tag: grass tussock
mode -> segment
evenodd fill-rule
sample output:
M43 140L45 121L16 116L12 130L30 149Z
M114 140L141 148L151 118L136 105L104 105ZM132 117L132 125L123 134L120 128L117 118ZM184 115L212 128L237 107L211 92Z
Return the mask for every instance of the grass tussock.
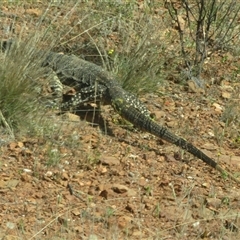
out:
M138 14L136 14L137 3L131 2L125 4L117 3L94 3L84 4L80 1L74 4L52 3L47 3L45 11L38 11L37 5L31 6L33 14L28 26L35 26L35 33L25 32L27 28L22 22L22 29L17 33L8 33L8 36L13 38L23 43L14 45L8 53L1 53L1 59L0 76L1 80L0 85L0 107L2 114L1 121L4 126L8 126L11 132L22 129L24 125L28 127L35 123L39 119L39 115L43 114L40 98L41 84L39 80L43 75L43 71L40 67L39 60L36 54L39 46L47 50L62 51L79 55L83 53L86 59L101 65L107 70L112 71L123 84L123 86L126 90L140 94L148 92L154 92L163 77L162 71L164 61L159 62L159 55L165 48L164 43L159 43L158 38L157 30L160 24L156 25L154 18L148 18L146 13L151 11L151 4L146 3ZM19 3L16 5L9 5L9 9L17 8L19 12L27 8L24 4ZM19 25L18 18L14 18L12 23L12 29ZM58 14L55 15L49 14L58 10ZM7 21L3 21L6 26L8 25ZM88 11L90 7L93 11Z
M125 5L118 3L114 3L102 5L96 3L94 18L99 22L102 18L102 24L98 26L98 32L101 35L96 36L96 30L89 32L87 36L101 58L102 64L106 69L113 72L118 78L126 90L139 94L147 93L156 91L158 84L162 83L164 76L163 71L165 59L163 56L160 61L159 55L165 55L166 46L163 42L159 41L161 35L159 31L162 23L155 19L151 14L156 3L152 4L144 1L141 11L136 14L136 9L139 7L137 2L129 2Z
M43 72L39 67L37 63L36 57L34 54L34 44L32 40L19 45L14 43L10 50L1 53L0 80L0 107L2 115L1 123L6 126L6 122L9 130L11 129L12 133L19 130L36 124L36 119L38 119L39 115L42 111L41 103L39 97L41 90L40 82L39 80Z
M147 239L182 238L197 239L205 237L207 231L209 237L222 239L224 235L236 240L233 222L237 222L238 210L236 204L231 205L231 200L235 201L236 195L231 192L232 185L224 184L227 197L223 196L222 183L216 187L214 183L218 178L212 174L209 178L205 178L207 169L199 172L192 171L195 165L189 168L173 161L172 149L165 154L155 150L163 143L144 135L137 135L110 127L108 136L99 136L97 128L90 127L86 124L64 120L45 108L46 97L43 87L48 80L44 70L41 66L42 56L38 54L38 49L51 50L68 54L74 54L102 66L106 70L113 72L126 90L137 94L152 93L157 90L159 85L167 83L165 78L176 81L176 76L184 67L177 31L172 25L170 16L166 17L167 11L160 1L135 1L5 1L7 10L14 14L0 17L0 23L3 29L16 29L3 38L17 39L17 43L9 51L0 53L0 123L13 137L20 133L28 139L30 134L36 138L40 135L44 137L44 141L25 143L23 148L18 147L16 158L7 155L1 159L0 165L4 180L1 184L8 183L8 179L19 180L18 185L9 191L3 191L4 201L2 214L8 214L3 220L1 227L6 230L2 239L10 234L21 239L32 239L43 236L47 239L77 239L81 238L96 239ZM205 128L198 124L208 113L201 115L201 108L208 100L199 103L196 109L191 103L194 93L186 93L169 87L169 94L175 95L155 103L167 113L166 121L176 130L175 122L179 120L183 127L179 125L179 129L185 129L185 136L192 136L193 143L197 143L196 131L201 131L204 137L213 124L210 119ZM231 135L235 145L239 148L239 110L237 101L226 106L221 119L225 126L217 129L215 135L220 136L216 140L220 144L226 132ZM192 54L194 50L191 38L186 37L186 48ZM192 112L183 112L185 105ZM193 131L190 122L198 126ZM111 187L110 184L116 182L118 186ZM17 216L24 208L24 215ZM164 161L165 156L171 163Z
M158 84L162 83L164 76L164 68L166 52L166 46L164 42L160 40L162 36L161 31L163 24L160 20L155 18L149 13L153 12L153 6L159 5L159 3L149 3L145 0L141 10L136 10L140 7L137 2L131 1L125 4L116 2L103 3L97 2L86 4L79 2L72 7L71 11L77 14L77 18L70 15L66 10L62 18L68 21L62 21L61 29L59 29L59 22L53 20L49 28L54 36L56 41L55 50L67 53L72 53L85 58L87 60L102 66L106 70L113 72L126 90L132 92L139 94L147 93L156 91Z

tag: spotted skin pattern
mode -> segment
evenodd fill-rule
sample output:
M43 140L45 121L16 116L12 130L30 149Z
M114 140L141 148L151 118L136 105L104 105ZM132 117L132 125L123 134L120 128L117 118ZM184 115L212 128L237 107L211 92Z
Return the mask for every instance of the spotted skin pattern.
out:
M184 139L172 133L166 128L158 124L150 117L150 113L148 110L140 100L132 94L124 90L111 74L95 64L85 61L73 55L67 55L41 50L36 50L36 56L37 56L43 59L41 66L44 67L50 68L54 71L58 78L55 82L59 82L59 87L56 86L56 90L59 94L62 90L61 84L75 88L77 94L71 98L68 102L64 103L62 107L71 107L71 105L76 106L79 104L97 99L105 102L111 104L118 113L124 118L130 122L135 126L154 135L180 147L200 159L223 175L228 177L240 185L240 181L230 173L225 170L215 161L202 152L202 151ZM12 42L7 41L4 46L5 41L1 44L2 50L9 50L12 44Z
M58 77L59 81L56 81L56 85L66 85L75 89L77 93L71 97L71 99L67 102L62 104L63 109L71 107L75 107L82 104L87 102L100 101L106 104L111 104L113 96L110 96L110 92L109 89L116 88L124 94L125 99L134 107L143 114L150 117L150 112L146 107L135 95L128 92L123 89L120 84L111 74L95 64L91 63L79 58L74 55L66 55L50 52L46 56L45 60L42 64L43 67L49 67L53 69Z
M42 65L50 67L54 70L59 79L62 84L75 88L77 94L73 96L70 100L62 105L63 109L72 107L71 106L75 107L89 101L99 100L112 105L117 112L124 118L130 122L135 126L154 135L180 147L200 159L208 165L214 168L223 175L228 177L238 183L240 183L240 180L236 179L233 175L225 170L217 164L217 162L210 158L199 149L184 139L172 133L166 128L156 123L150 116L150 112L136 96L124 90L111 74L95 64L85 61L73 55L66 55L50 52L49 52Z

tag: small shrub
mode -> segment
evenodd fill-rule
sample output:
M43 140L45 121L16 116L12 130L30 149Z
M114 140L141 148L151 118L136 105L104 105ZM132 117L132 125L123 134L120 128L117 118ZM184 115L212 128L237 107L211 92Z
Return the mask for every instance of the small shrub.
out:
M235 45L239 44L239 29L238 18L240 11L240 4L234 0L225 1L225 0L218 1L214 0L205 0L193 1L183 0L179 2L173 1L166 1L166 6L178 32L181 49L181 54L185 62L185 66L188 71L188 78L199 77L202 72L205 59L218 50L235 48Z

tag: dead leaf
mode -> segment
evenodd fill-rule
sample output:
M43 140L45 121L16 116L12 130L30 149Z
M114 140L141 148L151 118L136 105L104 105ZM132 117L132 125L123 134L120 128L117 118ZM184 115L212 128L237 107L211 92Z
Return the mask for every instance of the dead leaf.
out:
M213 107L214 106L216 111L218 112L222 112L223 111L223 107L219 104L217 103L213 103Z
M181 30L183 31L185 28L185 21L181 15L179 15L177 16L180 27Z
M231 93L229 92L222 92L222 97L226 99L232 98L231 97Z
M26 13L32 15L34 17L38 17L42 15L42 10L38 9L26 9Z

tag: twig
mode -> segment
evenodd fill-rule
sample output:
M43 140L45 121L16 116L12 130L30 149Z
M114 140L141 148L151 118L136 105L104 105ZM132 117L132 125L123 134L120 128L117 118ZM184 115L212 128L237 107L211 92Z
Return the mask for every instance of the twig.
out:
M15 137L13 131L7 122L4 116L3 115L1 109L0 112L0 122L2 122L3 126L6 128L10 135L14 140Z

